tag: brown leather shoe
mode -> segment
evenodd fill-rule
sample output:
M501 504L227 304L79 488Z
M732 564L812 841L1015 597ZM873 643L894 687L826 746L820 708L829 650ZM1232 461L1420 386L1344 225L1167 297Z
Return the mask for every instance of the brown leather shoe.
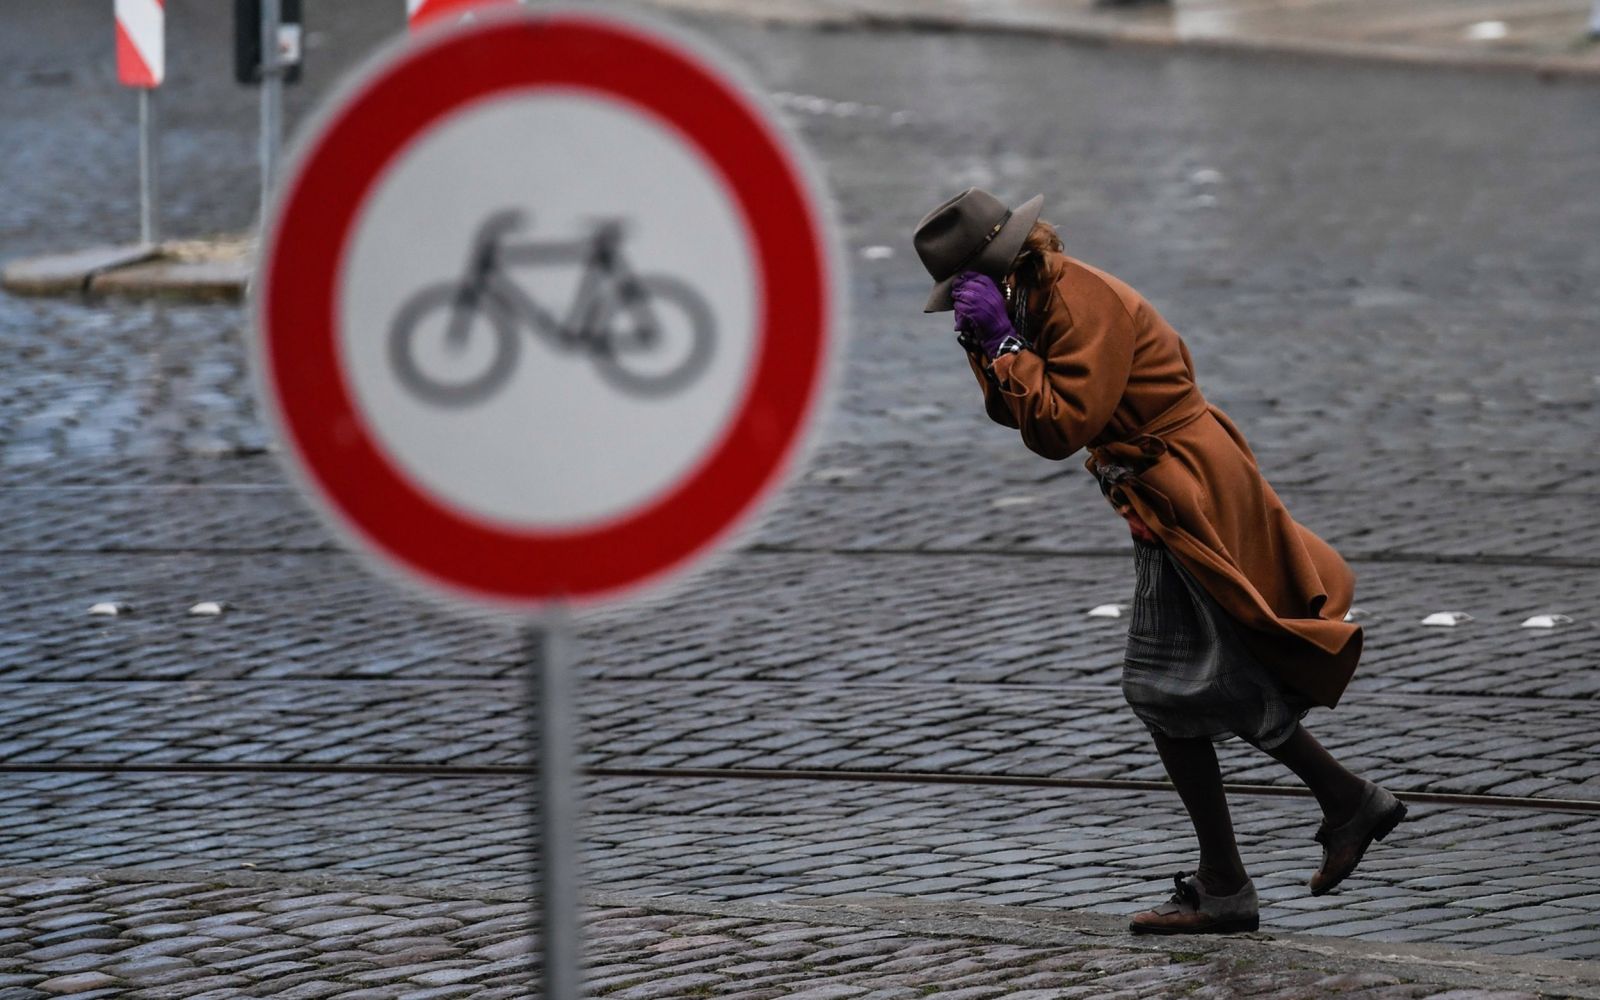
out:
M1197 876L1180 871L1175 877L1176 890L1170 900L1155 909L1136 914L1130 922L1130 930L1135 933L1162 934L1230 933L1257 930L1259 925L1259 904L1254 884L1247 879L1243 887L1231 896L1217 896L1207 893Z
M1373 840L1383 840L1406 816L1408 808L1393 795L1376 784L1369 782L1354 816L1338 828L1330 828L1325 820L1313 838L1324 847L1322 865L1312 877L1309 884L1313 895L1323 895L1337 886L1355 870Z

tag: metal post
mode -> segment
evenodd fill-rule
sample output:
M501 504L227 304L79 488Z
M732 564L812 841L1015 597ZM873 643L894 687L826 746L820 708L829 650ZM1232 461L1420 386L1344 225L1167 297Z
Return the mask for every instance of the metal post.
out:
M261 219L265 223L277 173L279 153L282 141L282 70L278 56L278 41L281 8L280 0L261 0L261 105L260 109Z
M530 694L536 701L539 757L538 814L539 886L544 1000L577 1000L580 988L580 946L578 938L579 884L577 865L576 725L572 693L572 675L576 659L571 627L563 615L555 615L541 626L528 626L524 643L531 663Z
M159 196L159 187L157 145L157 115L153 88L141 87L139 91L139 116L140 130L139 153L140 187L140 242L147 245L154 244L160 237L156 207Z

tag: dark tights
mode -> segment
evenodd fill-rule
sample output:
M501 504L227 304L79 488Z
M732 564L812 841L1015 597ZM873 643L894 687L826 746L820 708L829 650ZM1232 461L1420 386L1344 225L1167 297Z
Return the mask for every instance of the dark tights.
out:
M1154 734L1156 749L1192 821L1200 847L1199 878L1211 893L1230 894L1243 885L1247 875L1238 851L1216 754L1211 740L1205 737L1177 739ZM1349 819L1358 805L1365 783L1339 763L1306 729L1298 726L1288 740L1266 752L1292 770L1315 795L1329 824L1336 827Z
M1200 860L1197 875L1209 892L1230 895L1242 885L1247 876L1238 851L1216 754L1211 740L1205 737L1176 739L1154 733L1155 744L1164 766L1190 816L1200 846Z
M1303 726L1297 726L1289 739L1267 752L1294 772L1314 795L1331 826L1337 827L1350 819L1358 808L1366 783L1342 765Z

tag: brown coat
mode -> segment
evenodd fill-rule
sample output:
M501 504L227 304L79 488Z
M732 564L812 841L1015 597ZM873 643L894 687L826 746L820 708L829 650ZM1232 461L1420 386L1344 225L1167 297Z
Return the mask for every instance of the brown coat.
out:
M1061 254L1048 255L1049 281L1030 295L1027 334L1035 349L998 358L991 377L973 360L991 419L1019 430L1026 446L1046 458L1062 459L1090 447L1089 469L1118 465L1137 473L1112 491L1111 500L1138 515L1242 628L1247 643L1284 682L1326 707L1335 705L1354 672L1362 647L1362 629L1343 620L1353 597L1354 573L1331 546L1294 521L1260 472L1249 446L1228 417L1201 396L1189 352L1177 333L1143 297L1119 279Z

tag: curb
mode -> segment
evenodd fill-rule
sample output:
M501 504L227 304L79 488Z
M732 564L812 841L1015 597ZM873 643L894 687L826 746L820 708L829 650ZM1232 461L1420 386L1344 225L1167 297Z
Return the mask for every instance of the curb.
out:
M1132 47L1198 51L1226 55L1276 56L1434 69L1528 73L1544 80L1563 79L1600 80L1600 60L1555 54L1515 53L1317 40L1312 38L1182 34L1170 26L1085 20L1074 22L994 18L972 13L931 11L907 12L840 7L806 12L793 7L761 8L730 0L647 0L653 7L681 14L704 17L733 17L752 22L834 30L857 28L882 31L971 32L1047 37L1087 45L1126 45Z
M92 281L99 275L120 268L141 264L158 255L159 247L144 244L125 246L98 246L71 253L10 261L0 272L0 287L19 295L36 296L64 295L87 292Z
M92 278L86 290L89 294L141 298L176 298L192 301L219 301L238 302L243 300L250 273L249 261L210 260L180 261L159 259L105 272Z
M1421 943L1391 943L1367 939L1270 932L1149 938L1128 933L1126 917L1091 912L863 896L786 901L739 901L592 889L585 895L589 906L857 927L939 937L975 938L1019 946L1085 948L1113 947L1178 956L1228 954L1262 966L1277 962L1386 972L1406 981L1451 987L1469 997L1475 991L1513 991L1578 1000L1600 999L1600 967L1592 962L1496 954Z
M70 253L13 260L0 269L0 287L19 296L106 296L175 299L187 301L242 301L251 272L251 258L229 243L171 243L155 245L105 246Z

